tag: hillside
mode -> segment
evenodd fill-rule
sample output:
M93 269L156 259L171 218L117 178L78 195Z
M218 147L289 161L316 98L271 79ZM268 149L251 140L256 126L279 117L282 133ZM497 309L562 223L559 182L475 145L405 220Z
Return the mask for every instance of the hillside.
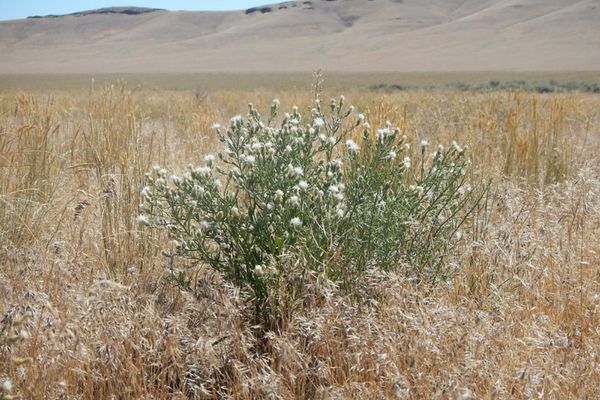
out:
M308 71L319 68L351 72L379 71L570 70L600 70L600 0L307 0L287 2L231 12L181 12L135 8L95 10L62 16L52 16L0 22L0 73L74 73L103 72Z

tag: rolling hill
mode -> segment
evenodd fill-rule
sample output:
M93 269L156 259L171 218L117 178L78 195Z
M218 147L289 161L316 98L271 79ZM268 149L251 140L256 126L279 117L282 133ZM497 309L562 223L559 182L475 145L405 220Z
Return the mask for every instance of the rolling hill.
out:
M228 12L190 12L121 7L87 11L63 16L48 16L0 22L0 73L177 72L225 72L310 71L318 68L349 72L390 71L561 71L600 70L600 0L300 0Z

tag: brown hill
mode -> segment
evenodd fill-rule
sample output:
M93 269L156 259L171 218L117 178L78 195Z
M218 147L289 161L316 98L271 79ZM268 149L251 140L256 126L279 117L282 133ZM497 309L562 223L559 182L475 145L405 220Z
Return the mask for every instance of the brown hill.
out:
M309 71L318 68L351 72L366 71L450 71L505 70L559 71L564 70L600 70L600 0L307 0L281 3L232 12L177 12L158 10L127 12L128 8L98 10L67 15L0 22L0 73L174 72L237 71Z

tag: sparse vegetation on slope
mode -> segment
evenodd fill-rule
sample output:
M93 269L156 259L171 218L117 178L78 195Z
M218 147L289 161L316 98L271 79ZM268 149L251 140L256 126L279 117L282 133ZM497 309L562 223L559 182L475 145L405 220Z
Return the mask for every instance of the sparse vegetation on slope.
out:
M137 15L154 12L161 11L167 11L164 9L153 8L135 7L108 7L92 10L82 11L68 14L58 15L33 16L29 16L28 19L51 18L56 18L70 16L80 17L84 16L93 15L108 15L112 14L133 15Z

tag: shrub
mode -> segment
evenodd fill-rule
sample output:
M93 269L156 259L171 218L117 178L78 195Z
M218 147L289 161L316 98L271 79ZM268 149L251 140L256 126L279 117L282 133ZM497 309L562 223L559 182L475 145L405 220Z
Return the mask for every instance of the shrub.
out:
M144 204L140 222L167 230L176 247L175 253L208 264L228 281L252 293L255 300L257 317L263 321L275 319L282 311L283 295L294 297L306 290L306 278L316 275L325 276L350 291L360 285L366 271L374 268L405 273L419 280L435 282L448 276L443 260L457 240L459 229L478 201L466 180L465 171L468 165L463 149L454 143L447 150L440 146L430 155L426 140L413 149L391 123L373 132L363 116L345 105L343 97L339 101L331 100L327 113L317 99L306 124L297 107L277 123L279 102L273 101L269 117L265 120L251 104L247 118L233 117L225 130L215 124L216 134L225 147L217 156L207 155L203 167L190 167L184 175L167 177L167 170L157 166L148 177L148 186L143 190Z

